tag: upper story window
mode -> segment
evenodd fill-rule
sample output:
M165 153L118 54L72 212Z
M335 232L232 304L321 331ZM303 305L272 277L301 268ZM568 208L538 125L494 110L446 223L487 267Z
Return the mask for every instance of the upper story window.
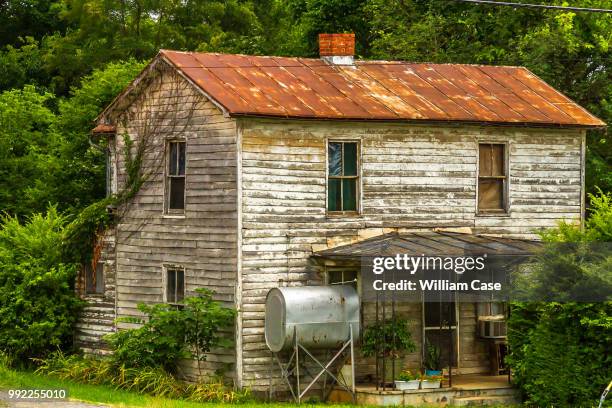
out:
M180 267L167 267L165 271L166 275L165 280L165 302L168 303L173 304L181 302L184 299L185 289L184 269Z
M478 213L502 213L507 211L507 184L506 145L502 144L480 143L479 148L478 194Z
M183 141L169 141L167 147L166 190L166 209L168 213L183 213L185 208L185 174L186 152L186 143Z
M359 159L359 146L358 142L348 141L329 141L328 148L327 211L331 213L354 213L358 211L359 183L360 166Z

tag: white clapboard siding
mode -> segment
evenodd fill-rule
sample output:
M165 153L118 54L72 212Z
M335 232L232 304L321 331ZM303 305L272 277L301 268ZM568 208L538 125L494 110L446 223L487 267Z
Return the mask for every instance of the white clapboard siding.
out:
M321 284L323 278L319 267L309 260L314 247L354 242L363 230L418 230L443 227L470 227L474 233L501 235L522 238L536 238L536 229L551 227L560 219L580 219L582 204L582 130L508 128L468 126L430 126L327 122L243 119L241 123L242 213L242 237L241 258L242 288L243 382L263 391L268 385L266 378L270 362L263 334L265 294L270 288L281 285ZM326 217L326 144L328 139L359 140L361 144L361 215L349 217ZM510 214L506 216L476 217L476 183L479 141L509 143ZM474 304L460 304L460 372L483 372L489 369L487 343L476 338L476 317ZM403 312L415 325L414 332L420 349L421 305L407 305ZM359 358L357 369L358 378L374 373L374 360ZM421 355L419 350L406 358L406 366L419 368ZM364 318L366 324L373 319L373 311L366 307Z

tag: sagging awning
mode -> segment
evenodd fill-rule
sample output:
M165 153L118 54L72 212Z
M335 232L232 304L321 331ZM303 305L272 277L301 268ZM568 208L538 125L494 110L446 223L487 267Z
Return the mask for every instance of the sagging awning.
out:
M542 247L542 243L538 241L496 237L490 236L451 232L427 231L425 232L393 233L385 234L354 243L320 251L313 253L315 258L346 260L357 260L363 257L392 256L399 254L406 254L414 256L426 255L433 256L457 256L489 254L499 256L526 256L533 255Z

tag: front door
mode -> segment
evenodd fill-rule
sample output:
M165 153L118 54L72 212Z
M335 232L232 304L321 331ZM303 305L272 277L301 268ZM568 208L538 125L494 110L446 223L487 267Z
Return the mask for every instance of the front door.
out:
M454 301L423 302L423 340L423 361L426 367L434 358L438 354L441 369L452 365L452 367L457 367L459 345L458 328L458 320L457 303ZM435 353L437 348L440 353Z

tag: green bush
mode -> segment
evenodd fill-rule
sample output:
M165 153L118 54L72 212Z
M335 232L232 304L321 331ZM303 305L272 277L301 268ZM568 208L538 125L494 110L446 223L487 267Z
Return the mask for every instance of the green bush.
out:
M160 367L171 372L175 371L179 360L190 356L185 344L185 325L179 310L173 306L165 304L159 304L151 306L139 303L138 308L145 315L147 319L131 318L124 318L119 321L140 325L141 327L117 331L104 337L113 351L112 358L115 364L133 368Z
M22 223L17 218L5 216L0 221L0 351L9 355L17 362L25 362L34 357L41 357L58 348L66 349L70 347L73 334L73 327L76 320L80 304L73 287L78 265L62 262L62 245L64 228L66 221L54 208L50 208L46 215L36 214Z
M133 318L124 318L120 321L141 325L137 328L120 330L105 337L113 351L112 359L116 365L137 368L161 368L169 372L174 372L180 359L195 358L199 363L206 359L206 354L214 347L228 347L232 343L221 331L231 326L235 316L235 310L224 307L212 298L213 292L199 287L196 296L188 297L181 306L159 304L151 306L141 304L137 307L146 317L145 319Z
M528 405L535 406L582 407L594 406L601 393L612 377L612 301L598 303L550 302L515 303L511 305L511 311L508 323L508 337L511 353L507 360L513 370L514 381L521 390ZM535 268L536 274L533 280L536 293L557 292L562 293L579 288L592 276L604 276L601 285L609 283L611 258L609 254L597 257L582 250L573 253L557 243L580 243L577 248L599 241L610 241L612 227L612 195L591 196L591 213L584 230L575 225L562 223L556 228L542 234L546 247L546 257L539 257Z
M374 356L381 354L387 357L392 356L398 357L405 353L415 352L416 346L411 336L407 320L397 318L384 321L380 321L370 326L364 331L361 349L363 355L367 357Z

